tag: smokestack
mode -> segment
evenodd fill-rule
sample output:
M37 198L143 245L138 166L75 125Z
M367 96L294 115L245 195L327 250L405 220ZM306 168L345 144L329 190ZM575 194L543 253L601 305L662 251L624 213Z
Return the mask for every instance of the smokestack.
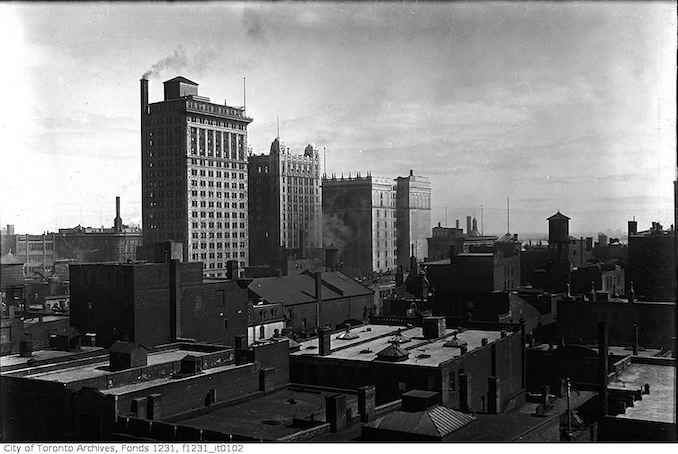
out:
M320 307L322 300L322 272L314 272L315 285L316 307L316 326L319 331L321 326L320 321Z
M122 220L120 216L120 197L116 195L116 216L114 220L114 231L117 232L121 232L122 230Z
M143 77L140 81L140 90L141 112L141 117L142 125L144 122L144 117L148 112L148 80Z
M460 221L457 219L455 223L456 225L456 229L458 230L460 226Z
M608 367L608 350L607 327L607 321L598 321L598 338L599 360L599 402L600 416L603 417L607 416L608 412L608 389L607 385Z
M468 235L471 233L472 229L472 220L471 216L467 216L466 218L466 222L467 226L466 233Z

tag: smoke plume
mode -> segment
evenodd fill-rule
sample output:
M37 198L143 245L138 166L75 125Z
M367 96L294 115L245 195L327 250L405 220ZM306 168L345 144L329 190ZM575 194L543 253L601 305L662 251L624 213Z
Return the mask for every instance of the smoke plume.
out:
M183 48L179 47L174 53L152 65L152 66L148 71L143 74L142 78L147 79L158 76L161 71L167 69L175 71L179 71L185 67L189 66L188 58Z
M323 218L323 238L327 246L332 244L341 251L343 250L345 246L352 238L352 233L350 228L337 216L325 215Z

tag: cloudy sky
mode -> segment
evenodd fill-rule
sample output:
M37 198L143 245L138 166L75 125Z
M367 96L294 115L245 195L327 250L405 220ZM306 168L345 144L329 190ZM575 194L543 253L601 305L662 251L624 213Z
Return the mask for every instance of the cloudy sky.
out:
M0 46L6 62L0 74L0 85L5 90L0 119L0 223L15 224L17 232L35 233L76 225L113 225L115 195L121 195L124 222L140 222L139 77L154 66L159 71L150 81L151 102L162 100L161 82L180 74L199 83L200 94L230 105L243 105L242 79L247 78L247 113L255 119L249 129L249 143L257 153L267 153L276 133L276 115L280 116L280 135L290 148L301 151L308 142L327 149L327 173L366 172L393 177L410 172L430 176L433 187L432 223L444 222L447 207L449 225L475 211L479 220L482 205L485 233L506 233L506 196L511 198L511 231L521 233L546 231L546 218L558 209L571 217L571 232L584 233L623 229L633 215L644 229L653 219L671 225L673 205L672 184L675 177L675 110L676 26L675 3L473 3L396 4L315 3L65 4L0 4Z

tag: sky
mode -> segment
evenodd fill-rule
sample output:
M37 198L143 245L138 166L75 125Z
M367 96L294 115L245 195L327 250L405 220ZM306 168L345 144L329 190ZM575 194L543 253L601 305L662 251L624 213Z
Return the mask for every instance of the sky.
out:
M340 176L368 171L381 176L424 175L432 181L432 223L454 226L454 220L475 214L485 233L504 234L507 230L506 198L510 198L510 232L522 234L547 231L547 217L559 210L570 217L571 233L620 232L634 215L642 230L655 220L668 227L673 221L673 184L676 174L676 4L659 2L376 3L174 3L128 3L0 4L0 47L7 63L0 73L0 84L5 90L0 116L0 225L14 224L17 233L38 233L76 225L113 226L115 196L121 196L124 223L141 223L139 77L151 69L150 101L162 100L162 82L180 74L199 83L199 93L220 104L243 105L243 81L246 77L246 113L254 119L248 129L248 141L256 153L268 153L280 118L280 137L292 150L301 152L309 142L326 151L326 173Z

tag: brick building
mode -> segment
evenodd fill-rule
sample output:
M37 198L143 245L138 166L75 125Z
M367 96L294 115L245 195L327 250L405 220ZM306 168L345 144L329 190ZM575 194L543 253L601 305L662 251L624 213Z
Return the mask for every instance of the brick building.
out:
M164 263L80 264L71 266L70 272L71 316L71 325L83 333L96 333L97 345L108 347L118 340L141 343L149 347L187 338L199 341L233 345L237 336L247 335L247 289L237 281L222 279L207 280L203 278L202 263L171 261Z
M628 270L627 287L633 283L636 298L648 301L675 301L676 293L675 252L674 248L675 230L664 230L660 223L654 222L649 230L637 232L637 221L629 221L628 243Z
M523 349L521 331L509 332L489 327L485 329L448 329L444 317L423 318L423 326L385 325L368 324L352 329L350 333L322 331L319 338L301 342L299 351L290 354L292 382L353 389L369 384L375 385L377 405L396 399L404 392L415 389L440 393L442 404L468 412L499 412L519 403L523 397Z
M198 95L198 84L180 76L164 82L164 101L148 103L148 80L141 79L141 127L143 240L147 256L151 256L154 243L170 240L183 244L186 260L204 262L205 274L210 277L222 277L226 275L226 261L237 260L241 269L248 263L247 128L252 119L246 116L244 108L212 103L209 98Z
M270 265L279 261L295 250L297 257L304 258L309 250L319 250L322 246L322 223L319 155L317 149L310 143L305 149L303 154L292 153L281 141L279 137L272 142L269 155L250 155L248 164L249 206L250 265Z
M134 431L127 422L139 425L153 421L154 432L146 435L145 439L167 437L170 432L173 440L186 441L195 440L189 428L182 427L178 430L170 423L178 416L194 415L212 406L285 388L289 382L288 341L265 343L248 349L197 343L175 343L148 349L138 344L123 342L116 343L109 353L100 349L81 349L56 355L51 351L34 352L29 356L15 356L3 358L3 370L0 375L3 409L0 418L3 440L22 441L99 441L130 440L124 433Z

